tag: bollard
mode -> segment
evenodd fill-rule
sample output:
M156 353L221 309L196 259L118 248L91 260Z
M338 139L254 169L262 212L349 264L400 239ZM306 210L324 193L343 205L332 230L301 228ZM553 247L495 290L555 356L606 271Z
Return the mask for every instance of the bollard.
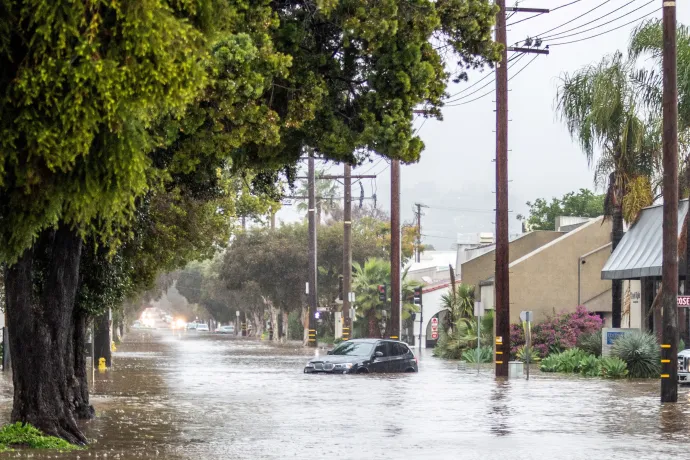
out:
M106 359L104 358L100 358L99 361L98 367L99 371L104 371L107 369L106 364Z
M115 352L117 351L115 342L113 340L111 343L111 352Z

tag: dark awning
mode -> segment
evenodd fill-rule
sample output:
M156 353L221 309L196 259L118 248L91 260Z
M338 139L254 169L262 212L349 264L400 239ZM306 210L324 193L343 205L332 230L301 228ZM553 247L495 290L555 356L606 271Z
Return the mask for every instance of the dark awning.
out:
M602 269L601 279L637 279L643 277L660 277L662 260L662 239L663 205L657 205L642 210L637 220L625 235ZM678 230L680 235L682 224L688 209L688 200L679 201L678 219ZM681 273L685 273L684 267L678 267Z

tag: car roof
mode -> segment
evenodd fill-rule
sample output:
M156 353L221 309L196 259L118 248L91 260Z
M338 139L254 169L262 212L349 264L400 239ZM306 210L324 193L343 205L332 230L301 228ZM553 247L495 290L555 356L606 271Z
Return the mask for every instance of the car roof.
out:
M363 339L353 339L349 340L349 342L362 343L375 343L381 341L393 343L401 343L406 345L405 343L398 340L390 339L365 338L361 338Z

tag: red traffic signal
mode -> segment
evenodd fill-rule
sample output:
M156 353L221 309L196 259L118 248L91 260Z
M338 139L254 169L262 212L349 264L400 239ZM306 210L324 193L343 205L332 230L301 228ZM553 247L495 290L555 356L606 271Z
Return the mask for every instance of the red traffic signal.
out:
M387 298L387 285L385 284L381 284L383 285L378 285L379 300L385 302Z

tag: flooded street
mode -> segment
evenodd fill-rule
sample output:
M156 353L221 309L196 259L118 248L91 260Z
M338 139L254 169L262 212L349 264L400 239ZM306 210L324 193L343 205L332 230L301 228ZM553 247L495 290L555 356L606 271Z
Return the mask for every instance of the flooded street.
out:
M666 458L687 458L690 442L690 392L682 387L679 404L662 407L658 402L658 382L605 381L600 379L566 378L536 373L530 381L495 382L489 367L477 375L476 368L459 369L458 364L421 355L418 374L354 376L302 374L302 369L312 350L192 332L131 332L114 356L114 369L96 374L92 400L99 418L83 426L92 444L87 451L65 454L29 454L34 458L121 458L208 459L241 458L253 459L316 458L482 459L503 458L515 459ZM0 409L1 421L6 423L11 407L11 387L8 375L2 378ZM24 458L29 453L13 452L3 458Z

